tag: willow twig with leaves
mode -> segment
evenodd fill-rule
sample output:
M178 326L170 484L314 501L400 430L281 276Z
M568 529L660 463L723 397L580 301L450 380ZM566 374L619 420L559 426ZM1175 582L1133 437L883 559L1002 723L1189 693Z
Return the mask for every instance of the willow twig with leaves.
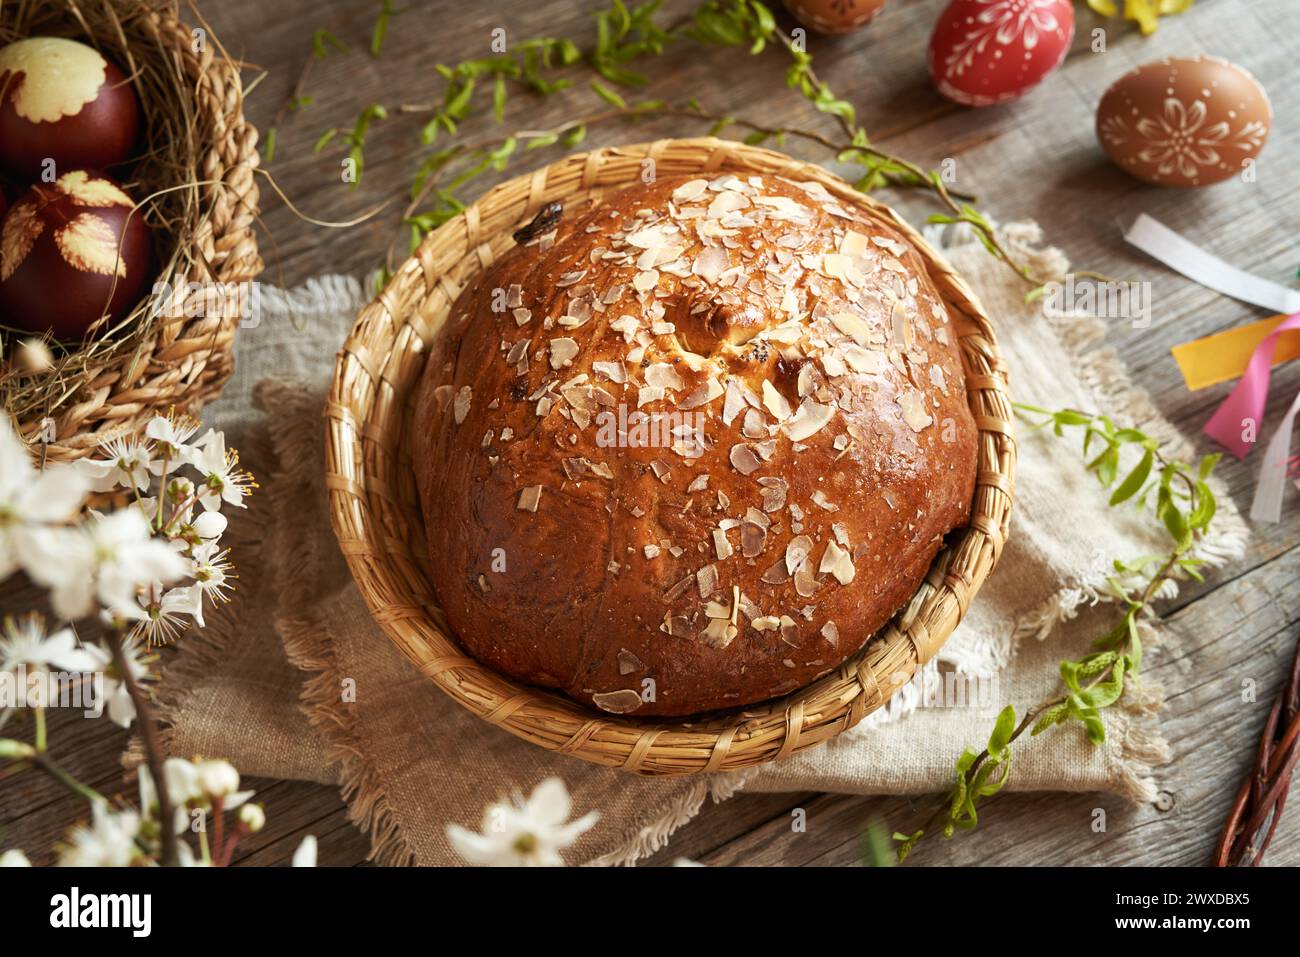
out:
M1207 482L1220 455L1204 455L1195 466L1165 457L1155 439L1134 428L1119 428L1109 417L1068 409L1052 411L1017 403L1015 411L1037 428L1051 428L1054 434L1063 437L1067 429L1082 429L1084 458L1099 450L1085 464L1103 486L1113 490L1108 503L1113 507L1132 501L1143 511L1154 497L1153 515L1161 523L1170 541L1165 554L1115 561L1108 582L1110 596L1125 610L1113 627L1094 641L1092 651L1079 659L1060 662L1060 691L1052 698L1033 706L1017 721L1014 705L1007 705L999 715L985 747L980 752L968 747L955 763L956 779L946 798L912 833L896 833L899 861L904 860L922 838L937 831L946 837L977 826L979 801L997 794L1011 777L1012 744L1025 733L1035 736L1054 726L1078 721L1091 744L1100 745L1107 736L1102 712L1119 701L1138 676L1142 658L1140 623L1166 584L1184 577L1203 580L1197 568L1204 562L1195 553L1215 514L1215 497ZM1136 449L1137 460L1120 480L1123 449Z
M347 145L353 188L360 182L366 136L372 124L396 113L431 113L420 131L421 145L432 148L443 134L455 136L461 124L476 114L483 89L497 123L504 120L509 87L513 83L543 97L571 85L572 80L557 74L582 62L607 82L626 89L647 85L649 77L631 66L641 58L661 55L671 45L685 40L704 46L744 49L755 57L770 49L782 50L791 60L785 71L786 85L835 121L841 136L832 137L813 130L762 124L685 107L667 107L659 100L629 108L622 95L594 79L590 88L612 106L638 118L656 114L711 120L716 134L733 125L749 131L744 141L753 145L795 137L832 151L837 161L863 169L853 186L864 192L887 186L929 190L947 211L931 215L930 223L967 224L988 251L1032 285L1041 286L1051 277L1036 277L999 239L991 222L975 208L973 198L951 188L941 173L877 147L857 120L853 105L839 97L817 73L802 41L783 30L761 0L707 0L668 26L656 21L660 0L631 5L615 0L609 7L595 10L596 38L586 49L568 38L533 37L488 56L436 67L445 82L441 97L427 103L407 103L392 107L377 103L364 106L352 126L328 129L316 142L317 152L337 140ZM422 158L410 190L411 198L437 196L435 209L423 212L409 206L404 219L414 243L466 205L454 191L484 172L502 170L521 137L517 134L470 147L455 146L435 151ZM436 192L428 188L428 180L454 160L473 154L475 161L453 178L454 184ZM582 138L558 135L551 139L532 136L527 144L534 149L556 144L572 149ZM586 127L593 119L563 125L567 131Z

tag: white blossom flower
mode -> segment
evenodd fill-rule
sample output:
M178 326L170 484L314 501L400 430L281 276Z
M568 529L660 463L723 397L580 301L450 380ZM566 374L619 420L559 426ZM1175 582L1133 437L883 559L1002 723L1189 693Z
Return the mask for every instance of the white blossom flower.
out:
M102 695L108 716L116 724L124 728L129 727L137 714L127 686L117 669L110 652L101 645L88 645L84 649L96 659L94 670L104 672ZM146 660L142 657L143 645L137 638L127 638L123 644L123 658L133 680L138 686L151 677Z
M250 473L238 468L239 459L236 450L226 450L223 434L210 429L197 444L198 448L192 459L192 465L200 472L202 479L199 494L201 504L206 510L219 511L223 502L245 508L243 500L256 485Z
M154 464L151 445L147 439L143 440L133 435L115 437L99 446L106 455L101 459L82 458L72 465L89 480L93 491L104 492L120 487L145 492L150 488L151 482L150 474Z
M253 803L243 804L238 813L238 818L248 829L250 833L257 833L265 827L266 818L264 809L261 805Z
M30 862L24 853L18 849L9 849L0 854L0 868L11 867L31 867Z
M188 616L201 627L205 626L202 615L202 590L195 586L176 587L165 591L161 584L155 583L140 594L136 608L131 608L131 613L121 615L136 622L131 631L132 636L143 640L150 645L168 644L191 625L183 616Z
M168 758L163 763L163 776L167 783L168 795L173 807L173 833L180 834L187 830L189 823L187 804L196 792L191 783L195 780L191 763L182 759ZM144 821L152 821L158 818L160 806L156 784L147 765L142 763L138 769L138 786L141 809Z
M66 520L75 514L89 490L88 480L69 465L49 464L43 471L36 468L25 446L13 429L7 417L0 416L0 483L0 579L8 577L17 567L25 567L33 527Z
M43 529L33 535L26 569L35 582L50 588L53 608L63 619L74 620L91 613L96 599L105 610L133 618L138 610L137 594L140 587L155 582L171 582L185 574L187 563L167 542L154 538L148 521L137 507L129 507L104 515L92 512L90 518L74 528Z
M599 814L592 812L573 822L565 823L571 811L571 800L563 781L556 776L540 782L525 802L518 794L513 801L503 801L485 808L481 833L474 833L457 825L448 825L446 831L456 851L469 863L490 866L561 866L564 862L558 852L569 846L597 822Z
M145 433L154 443L156 458L152 470L155 475L161 475L165 467L169 470L192 461L194 450L187 444L198 430L198 422L190 416L170 414L166 416L154 416L146 426Z
M5 618L0 636L0 671L14 671L22 665L29 671L59 671L75 673L93 671L97 662L95 656L78 645L75 635L69 628L62 629L46 636L43 619L38 615L30 615L19 619Z
M239 773L230 762L219 759L208 759L197 762L195 766L198 782L204 796L211 799L221 799L223 810L231 810L240 806L253 796L254 791L239 791L240 777Z
M201 594L210 594L214 600L227 600L226 592L230 589L230 581L233 568L228 559L229 549L218 551L219 545L214 541L209 541L192 549L191 554L192 565L189 575L195 582L194 588L198 589ZM201 616L201 598L199 603Z
M93 801L92 806L92 820L89 826L78 826L70 832L67 845L59 856L59 866L102 867L129 867L136 859L138 851L135 841L140 829L140 815L133 810L112 811L104 801Z
M317 867L317 838L313 835L307 835L293 854L292 867Z

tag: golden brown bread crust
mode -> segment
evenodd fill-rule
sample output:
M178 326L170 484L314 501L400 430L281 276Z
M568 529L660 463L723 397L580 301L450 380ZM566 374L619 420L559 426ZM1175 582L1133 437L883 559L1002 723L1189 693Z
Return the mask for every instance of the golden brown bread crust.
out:
M459 641L480 661L526 682L560 689L585 705L636 715L682 715L747 704L793 691L832 669L861 647L915 591L947 532L968 519L975 479L977 438L947 312L914 248L893 229L839 203L816 184L726 175L711 181L678 176L620 192L598 206L566 210L557 230L503 256L460 295L430 353L418 398L412 447L438 598Z

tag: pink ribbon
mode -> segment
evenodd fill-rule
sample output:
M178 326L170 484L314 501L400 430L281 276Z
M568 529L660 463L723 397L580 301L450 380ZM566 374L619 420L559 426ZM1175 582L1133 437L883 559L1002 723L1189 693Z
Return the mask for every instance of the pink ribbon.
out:
M1251 435L1257 439L1266 404L1273 357L1276 345L1281 335L1288 331L1300 329L1300 311L1286 319L1256 347L1240 381L1207 423L1203 431L1239 459L1243 459L1255 443L1242 438L1248 424Z
M1246 440L1244 432L1257 439L1266 405L1273 358L1278 340L1286 332L1300 329L1300 312L1289 316L1255 348L1240 381L1206 425L1204 431L1239 459L1244 458L1255 442ZM1250 513L1256 521L1276 522L1280 520L1290 449L1291 436L1300 407L1300 394L1298 394L1267 444Z

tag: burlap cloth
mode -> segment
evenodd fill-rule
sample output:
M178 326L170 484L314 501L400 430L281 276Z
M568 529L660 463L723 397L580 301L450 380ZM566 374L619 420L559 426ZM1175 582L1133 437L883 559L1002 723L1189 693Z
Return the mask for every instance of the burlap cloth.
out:
M601 821L566 855L569 863L629 863L656 850L709 799L722 801L740 789L905 794L947 789L956 757L967 744L982 744L1002 703L1029 706L1054 690L1059 658L1082 653L1113 609L1096 608L1112 558L1150 554L1162 544L1131 508L1114 509L1081 467L1077 442L1022 430L1012 532L999 566L927 675L950 673L981 678L962 705L926 700L926 685L914 681L889 707L827 745L751 772L676 779L642 779L534 748L465 712L420 675L374 625L338 551L327 517L323 487L323 397L335 355L364 296L356 279L327 276L289 293L271 289L263 298L260 322L237 338L237 375L204 418L225 431L263 486L246 511L233 515L229 539L241 575L235 599L170 657L158 693L170 753L229 757L245 774L340 783L353 820L373 837L372 857L383 863L457 864L444 830L449 821L478 828L484 804L559 774L573 793L575 816L597 809ZM947 251L978 292L994 320L1018 401L1103 411L1165 439L1175 454L1187 453L1183 440L1132 385L1114 353L1095 347L1105 328L1097 320L1050 318L1023 301L1025 285L960 235ZM1073 725L1018 744L1012 790L1111 790L1140 802L1154 797L1153 769L1169 758L1154 718L1162 693L1148 684L1110 718L1107 743L1093 748ZM1245 525L1225 494L1204 556L1214 564L1241 553ZM1042 271L1066 268L1059 252L1032 250L1034 226L1009 227L1006 237Z

